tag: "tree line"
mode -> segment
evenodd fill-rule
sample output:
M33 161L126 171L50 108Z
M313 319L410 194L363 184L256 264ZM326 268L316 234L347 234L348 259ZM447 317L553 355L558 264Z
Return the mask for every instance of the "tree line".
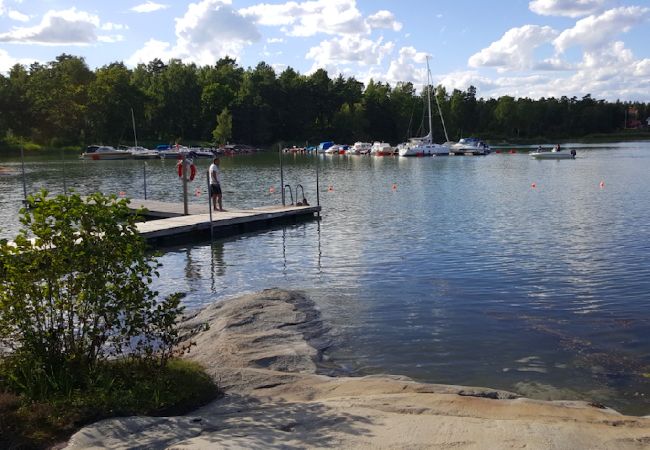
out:
M303 75L289 67L278 74L268 63L260 62L253 68L242 69L233 58L223 57L215 65L199 66L173 59L166 63L158 59L131 69L117 61L92 71L81 57L63 54L47 64L34 63L27 67L17 64L5 75L0 75L0 138L15 137L48 146L133 143L132 109L139 140L148 143L211 143L220 138L263 147L278 143L291 144L316 143L323 140L345 142L381 140L396 144L412 136L427 134L426 89L420 89L408 81L393 85L372 80L366 85L351 77L331 77L322 68L309 75ZM520 139L577 137L598 133L611 133L624 129L631 118L645 120L650 114L650 105L645 103L597 100L590 96L533 99L522 97L476 98L476 87L448 92L442 85L434 89L451 140L475 134L485 139ZM437 143L446 140L434 101L433 134Z

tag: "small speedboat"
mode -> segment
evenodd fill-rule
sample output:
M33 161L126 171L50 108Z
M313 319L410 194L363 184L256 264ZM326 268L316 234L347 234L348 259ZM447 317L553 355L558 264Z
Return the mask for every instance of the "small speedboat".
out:
M536 159L549 159L553 160L568 159L575 159L576 155L576 151L572 149L572 150L568 152L559 150L557 146L551 150L539 148L534 151L529 153L530 156Z
M109 160L132 159L133 155L129 151L116 149L111 146L93 145L89 145L86 150L81 156L82 159L97 160Z

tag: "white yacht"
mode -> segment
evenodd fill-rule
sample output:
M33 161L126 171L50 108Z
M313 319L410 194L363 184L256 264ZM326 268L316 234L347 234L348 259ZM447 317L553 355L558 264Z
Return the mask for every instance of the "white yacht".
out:
M576 151L572 149L570 152L562 151L558 145L551 150L547 149L543 149L540 145L537 150L529 153L530 156L536 159L551 159L555 160L564 159L575 159L576 155Z
M401 156L445 156L449 155L449 145L447 145L433 143L432 134L432 128L430 76L430 71L427 57L427 100L429 124L429 132L426 136L409 139L409 142L398 145L398 154ZM448 144L449 142L443 116L437 97L436 100L446 139Z
M370 154L376 156L389 156L394 154L394 149L389 143L376 141L371 146Z

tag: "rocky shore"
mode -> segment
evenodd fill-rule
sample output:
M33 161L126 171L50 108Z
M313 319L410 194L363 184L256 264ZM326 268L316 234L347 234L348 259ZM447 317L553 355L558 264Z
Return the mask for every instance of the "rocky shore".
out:
M187 357L201 363L226 392L225 396L186 416L174 417L131 417L105 420L81 429L69 441L67 449L114 448L181 449L230 448L380 448L503 449L510 448L543 449L650 449L650 417L625 416L601 405L572 401L540 401L523 398L513 393L491 389L419 383L400 376L334 377L326 375L321 362L322 351L328 347L327 331L313 302L298 292L271 289L213 304L186 319L182 326L193 346Z

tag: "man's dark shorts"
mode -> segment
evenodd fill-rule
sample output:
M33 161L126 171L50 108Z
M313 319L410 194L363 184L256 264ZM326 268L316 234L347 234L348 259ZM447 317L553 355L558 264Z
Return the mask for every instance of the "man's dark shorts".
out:
M222 195L222 191L220 185L221 184L211 184L210 186L211 196L218 195Z

